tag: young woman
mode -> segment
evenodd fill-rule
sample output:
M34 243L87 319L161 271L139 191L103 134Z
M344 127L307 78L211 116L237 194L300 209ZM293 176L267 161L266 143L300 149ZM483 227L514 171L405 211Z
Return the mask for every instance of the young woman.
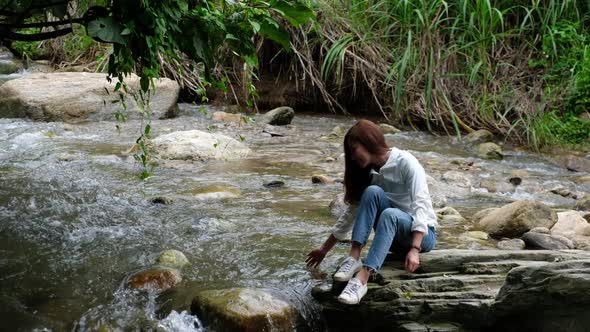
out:
M340 302L348 304L358 304L367 291L367 283L370 273L377 272L381 267L389 250L406 253L405 268L408 272L413 272L420 266L419 253L431 251L435 247L437 222L428 190L425 171L416 158L406 151L388 147L378 126L367 120L359 120L347 133L344 138L345 166L344 182L345 188L345 201L350 204L349 212L341 217L333 229L331 234L321 247L309 253L306 262L308 267L317 267L336 242L344 239L352 227L352 242L350 253L334 276L336 281L348 281L347 285L338 298ZM360 260L361 251L369 238L371 229L375 230L374 238L364 262Z

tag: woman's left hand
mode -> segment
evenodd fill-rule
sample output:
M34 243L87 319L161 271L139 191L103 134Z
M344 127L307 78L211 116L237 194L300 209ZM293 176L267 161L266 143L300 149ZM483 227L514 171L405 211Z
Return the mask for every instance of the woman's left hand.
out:
M415 248L411 248L406 257L405 262L405 271L413 273L420 266L419 253L417 249Z

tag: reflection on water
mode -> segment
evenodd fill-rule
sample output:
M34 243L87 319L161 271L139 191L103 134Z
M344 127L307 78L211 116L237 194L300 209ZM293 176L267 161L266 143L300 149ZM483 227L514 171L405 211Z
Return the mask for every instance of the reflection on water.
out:
M128 328L160 329L172 331L203 331L197 318L186 313L193 295L201 290L235 287L272 288L290 300L314 329L321 329L317 312L308 291L318 278L333 271L348 248L339 245L323 264L323 272L312 276L304 267L304 254L324 241L334 220L327 205L342 188L342 184L316 185L311 182L311 174L324 174L332 178L342 178L341 139L324 139L336 125L347 127L355 122L351 118L298 115L288 136L279 139L265 136L258 124L235 128L218 127L214 131L236 137L241 134L254 153L249 159L240 161L198 163L179 161L160 161L153 177L143 182L136 179L140 168L125 152L132 145L139 130L139 122L129 121L118 134L112 121L73 125L0 119L0 293L1 319L8 330L52 329L56 331ZM191 264L182 271L184 283L174 292L160 297L123 288L121 282L132 272L153 264L159 252L166 249L176 249L184 252ZM569 174L538 156L508 152L507 160L500 162L476 161L489 177L506 177L512 169L525 168L530 174L531 188L542 188L559 183L587 190L572 183ZM421 160L435 160L434 166L424 165L436 178L439 164L448 164L448 159L469 157L469 152L451 139L433 137L423 133L405 133L387 137L389 143L413 151ZM533 191L491 194L479 189L472 194L447 201L467 217L482 208L504 204L512 199L537 194ZM207 129L209 122L196 111L194 116L154 121L153 136L178 130ZM472 225L443 225L438 247L456 247L457 236ZM151 204L151 197L171 197L172 204ZM282 188L266 188L263 184L274 180L284 181ZM554 182L547 184L543 179L548 176ZM542 199L562 204L548 196Z

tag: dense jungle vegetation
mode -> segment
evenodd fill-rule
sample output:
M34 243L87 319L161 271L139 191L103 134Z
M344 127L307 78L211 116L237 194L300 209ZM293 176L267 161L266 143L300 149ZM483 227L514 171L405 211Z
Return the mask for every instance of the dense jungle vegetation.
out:
M81 67L85 70L108 72L115 77L136 71L148 86L149 80L160 75L175 78L202 100L207 100L203 92L216 87L255 109L258 96L256 86L259 81L277 79L293 81L313 103L336 112L358 112L379 113L392 122L438 133L457 135L482 128L489 129L512 142L536 148L558 144L586 148L590 145L590 33L588 28L590 5L587 1L457 0L392 0L204 1L33 1L1 0L0 5L0 40L25 59L49 59L57 67ZM262 75L261 68L273 67L272 75Z

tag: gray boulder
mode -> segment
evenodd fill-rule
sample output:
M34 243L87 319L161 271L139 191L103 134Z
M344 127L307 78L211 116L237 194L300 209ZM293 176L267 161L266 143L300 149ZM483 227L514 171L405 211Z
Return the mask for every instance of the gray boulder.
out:
M489 131L484 129L482 129L473 132L463 137L463 140L471 144L478 144L490 142L493 142L495 139L494 135Z
M512 238L517 237L535 227L545 227L550 228L557 222L557 214L550 208L541 203L530 201L517 201L490 212L481 219L478 224L479 228L492 236L499 237L505 237Z
M476 150L479 157L485 159L492 159L499 160L503 159L504 155L501 147L494 143L482 143L477 146Z
M573 242L564 236L539 233L535 232L527 232L522 236L522 240L526 243L526 248L531 249L561 250L568 249L572 249L575 247Z
M399 129L391 125L383 123L378 124L378 125L381 130L383 134L395 134L403 132Z
M576 210L585 211L590 211L590 194L584 194L576 203L574 207Z
M297 319L297 312L289 303L264 290L243 288L234 288L219 290L209 290L201 292L193 299L191 307L192 312L220 331L244 331L248 332L261 331L292 331Z
M26 117L40 121L55 121L78 122L86 120L114 120L117 110L123 113L130 119L138 119L142 116L132 94L139 91L139 77L130 74L125 80L131 93L124 95L128 110L124 111L120 103L113 103L123 91L113 92L116 82L108 83L105 74L77 72L61 72L59 73L35 73L9 81L0 86L0 117ZM175 116L177 111L177 101L180 88L177 82L168 79L160 79L155 81L156 89L150 100L150 111L153 118L166 118Z
M0 75L6 75L15 73L22 69L23 69L23 67L22 63L16 60L12 59L4 59L0 58Z
M524 249L526 245L524 241L520 239L509 239L507 240L503 240L498 242L497 244L497 248L503 250L520 250Z
M558 221L551 229L551 234L556 234L564 236L570 239L577 235L586 236L590 235L590 225L582 216L579 211L566 211L557 213L558 217Z
M287 125L291 123L294 117L295 113L292 108L287 106L282 106L284 107L279 107L274 109L270 111L264 115L264 122L271 125Z
M538 325L546 324L555 327L546 314L552 310L560 310L562 324L568 319L576 319L579 314L575 311L567 311L577 304L584 304L583 310L588 308L586 290L590 290L585 280L578 282L576 277L587 278L586 265L577 263L582 260L590 261L590 253L579 251L515 250L435 250L420 255L421 267L416 273L408 273L403 270L403 256L389 256L380 272L381 278L374 278L369 286L368 292L359 305L352 306L339 303L336 298L346 283L316 286L311 293L319 303L329 331L428 331L421 328L441 326L452 331L521 331L517 313L525 315L535 311L543 297L557 295L556 299L548 300L551 305L546 308L543 315L536 315ZM546 276L555 276L556 280L563 276L570 284L563 283L543 285L541 276L533 278L540 290L534 288L535 282L521 288L515 280L506 280L516 276L513 271L526 268L530 273L541 267L551 273ZM531 289L533 300L529 300L525 289ZM511 313L515 313L514 319L506 319ZM585 293L577 297L575 290ZM558 294L559 290L564 290L563 297ZM555 331L564 329L554 328L546 331ZM561 308L555 309L557 303ZM566 266L571 262L570 269ZM554 286L558 288L547 289Z
M230 160L235 160L247 157L250 151L244 144L232 138L219 134L214 134L197 130L183 131L174 132L157 137L152 142L161 159L184 160L192 160L203 161L211 159Z
M505 282L499 292L495 302L492 307L496 315L496 321L513 322L518 322L518 324L508 325L504 331L566 331L570 332L587 331L590 324L590 317L587 313L590 306L590 259L581 259L563 262L547 263L537 266L523 266L512 269L508 274Z

